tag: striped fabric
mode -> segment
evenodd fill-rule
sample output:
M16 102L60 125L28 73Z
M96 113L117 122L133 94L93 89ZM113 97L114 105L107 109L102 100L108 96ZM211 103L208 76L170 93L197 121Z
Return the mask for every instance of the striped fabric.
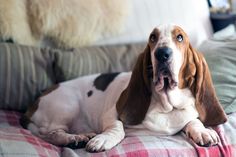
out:
M118 72L125 71L130 71L134 64L139 53L145 49L145 45L141 43L140 44L120 45L108 46L104 46L86 47L73 50L74 51L67 52L52 50L50 51L55 53L55 68L56 78L58 82L69 80L76 77L96 73Z
M47 88L56 83L72 79L79 76L102 72L112 72L127 71L131 70L139 53L145 48L145 44L131 44L125 45L103 46L88 47L72 50L74 51L66 51L50 49L43 49L32 47L0 43L0 109L7 109L21 111L25 111L28 105L31 105L40 94ZM225 44L223 45L218 42L214 44L206 44L201 47L205 52L206 61L208 62L217 94L220 101L227 113L236 112L236 97L235 90L236 76L234 72L236 67L236 62L235 43L231 41L229 42L221 42ZM215 64L216 62L221 64Z
M66 51L50 49L42 49L34 47L23 46L12 44L0 43L0 109L7 109L21 111L25 111L28 105L31 105L40 94L46 89L56 83L74 78L79 76L102 72L108 72L127 71L131 69L137 56L144 48L144 44L121 45L113 46L102 46L82 48L71 51Z
M0 43L0 104L0 108L5 109L24 111L28 105L32 103L40 93L43 90L47 88L52 85L55 81L53 74L52 64L52 60L50 55L47 50L36 48L24 46L18 46L14 44L8 44Z
M210 147L201 147L195 144L190 140L182 133L180 133L174 136L162 136L160 137L148 136L126 137L119 145L108 151L103 152L99 153L89 153L82 149L77 149L73 150L69 148L59 148L47 143L40 139L32 135L28 130L22 129L19 124L19 120L20 114L16 112L0 110L0 157L15 157L13 156L22 157L55 157L59 156L66 157L103 157L107 156L120 157L146 157L150 156L165 157L230 157L236 157L236 113L228 115L228 122L215 128L220 137L221 141L218 145Z
M0 157L15 157L13 156L22 157L59 157L61 152L61 149L42 140L34 136L30 133L31 132L20 127L19 120L20 114L16 112L6 111L4 111L0 110Z

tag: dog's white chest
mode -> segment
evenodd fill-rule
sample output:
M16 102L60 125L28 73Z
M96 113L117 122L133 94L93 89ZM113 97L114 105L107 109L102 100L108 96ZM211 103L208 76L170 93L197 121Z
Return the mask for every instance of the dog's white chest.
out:
M167 92L167 94L162 93L153 97L148 111L146 116L143 122L144 127L154 132L159 135L172 135L176 133L182 129L186 124L192 120L197 118L198 117L198 113L195 107L195 100L192 95L190 91L187 89L181 89L181 90L176 87L176 89L171 91ZM158 101L156 99L157 97Z

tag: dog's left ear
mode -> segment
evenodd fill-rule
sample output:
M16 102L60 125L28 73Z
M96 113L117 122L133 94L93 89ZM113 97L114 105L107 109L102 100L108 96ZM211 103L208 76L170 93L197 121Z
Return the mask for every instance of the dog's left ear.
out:
M223 109L218 100L215 91L213 84L208 66L202 54L193 49L191 45L189 43L189 46L185 52L184 55L184 59L179 75L179 85L178 83L179 88L184 88L188 87L191 91L195 98L195 104L196 108L199 113L199 117L202 122L207 126L212 126L220 124L226 122L227 119Z
M147 111L149 107L151 100L151 79L149 78L148 69L151 65L151 57L149 45L147 45L143 53L140 54L132 72L131 78L127 88L121 93L120 97L117 102L116 106L118 114L119 119L125 124L128 125L135 125L140 124L145 117Z

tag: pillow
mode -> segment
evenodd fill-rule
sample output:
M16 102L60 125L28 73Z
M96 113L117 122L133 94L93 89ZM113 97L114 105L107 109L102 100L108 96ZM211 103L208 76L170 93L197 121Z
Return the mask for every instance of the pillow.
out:
M216 40L222 40L220 41L225 40L226 40L230 37L235 35L236 32L234 24L231 24L225 28L221 30L216 32L216 33L213 34L213 39Z
M236 41L229 41L231 42L226 42L220 43L220 47L218 43L219 42L208 44L207 46L206 44L201 48L204 55L208 64L212 77L215 89L220 102L222 105L226 113L231 113L236 111L236 58Z
M81 76L96 73L118 72L125 71L130 71L134 64L139 53L143 51L145 47L145 44L141 43L139 44L121 45L99 46L91 47L87 47L76 49L72 51L51 50L55 55L55 75L58 83L63 81L72 79Z
M53 70L52 66L53 58L47 49L43 49L23 46L12 44L0 43L0 109L8 109L12 110L25 111L28 105L32 104L42 91L52 85L55 81L53 74Z
M130 71L139 53L144 49L145 45L143 44L108 46L100 46L80 48L72 51L68 51L55 49L39 48L26 46L22 46L14 44L0 43L0 109L4 109L22 111L26 111L28 105L31 105L44 90L56 83L72 79L77 77L94 73L109 72L126 71Z

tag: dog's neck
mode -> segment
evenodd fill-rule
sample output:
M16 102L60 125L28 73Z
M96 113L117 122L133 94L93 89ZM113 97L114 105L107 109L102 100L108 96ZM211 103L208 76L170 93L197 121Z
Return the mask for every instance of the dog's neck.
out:
M152 95L151 104L155 104L156 109L157 107L158 112L163 113L167 113L172 111L173 109L173 105L169 102L168 97L168 92L171 90L175 90L173 89L163 89L157 92L155 88L155 86L156 85L152 84Z

